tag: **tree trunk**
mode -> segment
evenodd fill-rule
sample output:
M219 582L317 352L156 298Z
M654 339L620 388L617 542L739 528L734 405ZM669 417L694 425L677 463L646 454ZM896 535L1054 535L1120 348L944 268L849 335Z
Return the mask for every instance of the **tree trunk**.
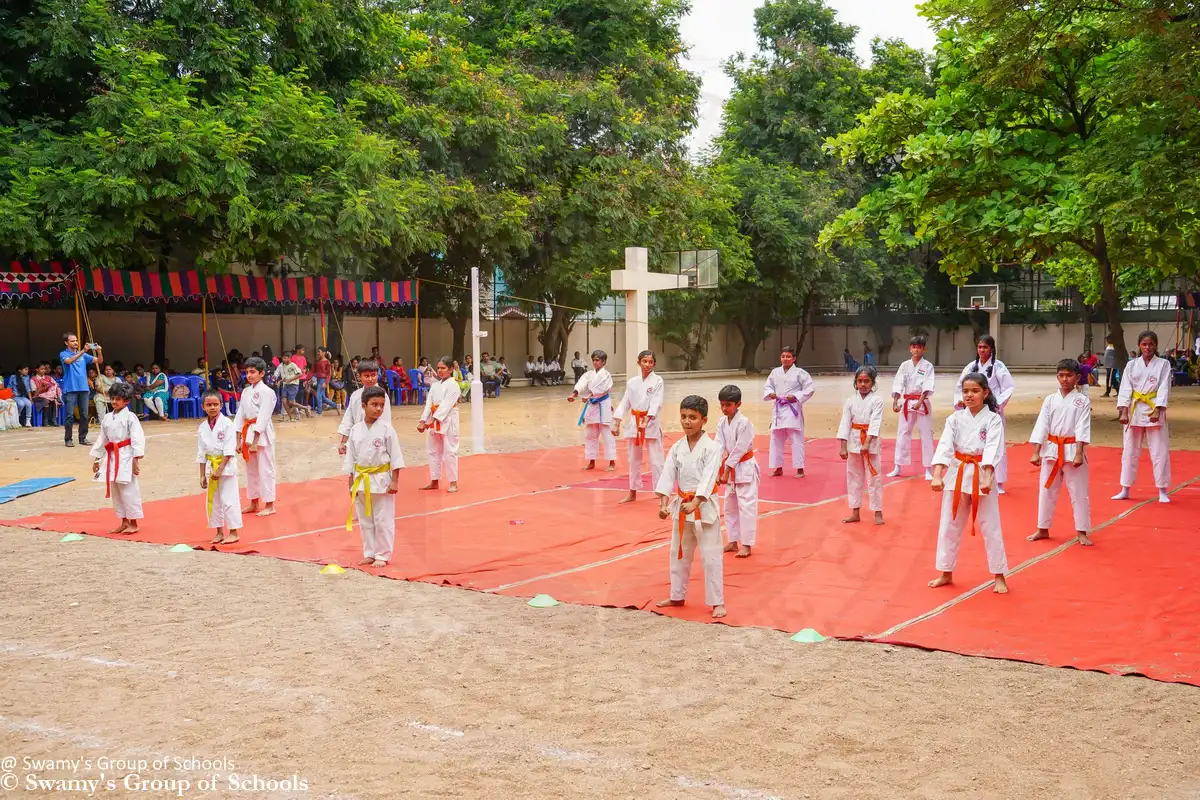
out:
M567 309L556 306L551 306L551 318L541 338L543 349L542 357L548 361L554 359L558 360L560 364L567 363L566 354L569 336L575 322L573 314ZM610 359L615 354L609 353Z
M1125 343L1121 317L1121 300L1114 272L1109 258L1105 233L1103 225L1097 225L1095 231L1095 257L1099 266L1102 288L1102 302L1110 329L1110 337L1115 348L1117 368L1123 373L1128 359L1128 349Z
M466 328L469 321L468 314L457 314L449 309L442 314L452 328L452 349L453 357L461 365L465 363L465 342Z
M811 291L806 295L801 312L801 332L796 346L797 352L797 361L799 361L799 354L803 347L809 333L811 327L810 323L812 310L815 306L817 296L815 291Z
M743 342L740 363L740 369L750 373L758 372L755 362L755 356L758 349L766 337L766 332L759 328L750 325L745 322L739 321L735 324Z

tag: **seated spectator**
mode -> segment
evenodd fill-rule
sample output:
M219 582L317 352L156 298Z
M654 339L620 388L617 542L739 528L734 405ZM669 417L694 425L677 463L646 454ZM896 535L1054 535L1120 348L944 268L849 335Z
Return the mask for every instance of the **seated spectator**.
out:
M460 395L462 400L469 400L470 388L470 382L465 373L456 360L452 362L452 376L460 388Z
M421 372L422 376L422 384L424 388L430 387L436 379L436 373L426 357L420 357L418 368Z
M415 402L414 396L411 378L400 357L395 357L389 370L395 377L396 383L400 390L399 394L401 402L406 402L410 403Z
M51 415L51 423L56 422L59 407L62 403L62 394L60 384L54 380L47 365L43 363L38 366L37 371L31 381L34 408L41 412L45 421L47 414Z
M17 405L19 423L31 428L33 407L32 396L32 388L29 375L29 366L19 365L14 374L9 377L6 383L7 388L13 392L13 398Z
M97 417L101 422L110 409L109 394L111 387L117 383L116 372L112 364L104 364L104 373L95 379L95 390L94 401Z
M499 357L498 361L500 369L501 386L507 388L511 381L511 375L503 357Z
M531 385L537 386L542 377L537 363L532 355L528 355L524 370L525 377L531 380Z
M481 356L481 362L480 371L485 397L495 397L497 388L501 386L501 380L500 376L501 370L499 362L492 361L488 352L483 352Z
M846 372L855 372L858 368L858 364L847 347L846 349L845 347L843 355Z
M159 364L153 363L146 381L143 397L147 414L159 420L166 420L169 398L168 381L167 376Z
M549 378L551 385L558 385L562 384L565 374L556 358L552 358L546 365L546 376Z
M197 359L197 364L196 368L192 370L191 374L197 376L203 377L206 371L205 368L205 359L201 357Z
M574 381L577 383L584 373L588 371L587 365L581 358L580 351L575 351L571 363L571 367L574 374Z
M335 404L340 408L344 408L347 400L346 382L344 376L344 369L340 357L333 357L331 364L330 393Z

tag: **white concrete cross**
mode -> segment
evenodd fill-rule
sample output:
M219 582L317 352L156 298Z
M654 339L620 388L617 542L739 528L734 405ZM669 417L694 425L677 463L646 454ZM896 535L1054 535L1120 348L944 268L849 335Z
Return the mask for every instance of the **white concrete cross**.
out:
M657 273L649 273L648 268L648 249L639 247L628 247L625 251L625 269L611 272L611 290L624 292L626 301L625 316L625 375L630 378L638 374L637 354L649 348L648 306L649 292L689 288L689 276Z

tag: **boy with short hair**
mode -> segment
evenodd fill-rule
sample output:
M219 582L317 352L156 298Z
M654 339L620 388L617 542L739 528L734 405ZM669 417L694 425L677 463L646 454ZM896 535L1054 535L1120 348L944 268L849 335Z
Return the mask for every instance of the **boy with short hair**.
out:
M277 396L264 382L267 368L263 359L252 357L245 362L247 385L242 393L234 422L237 435L237 445L246 463L247 477L247 494L250 504L242 514L256 513L259 517L275 514L274 506L276 490L273 415ZM259 510L260 501L266 505Z
M782 476L785 447L790 443L792 453L791 460L798 479L804 477L805 457L805 447L803 406L816 393L813 381L807 372L796 365L796 353L794 348L786 346L781 349L780 360L782 365L774 369L767 380L764 391L764 400L774 404L772 417L769 462L773 476Z
M339 426L337 431L341 438L338 448L338 454L344 456L347 451L346 445L350 434L355 424L365 419L362 397L366 389L377 385L380 377L379 365L375 362L370 360L363 360L358 363L356 371L361 386L352 393L348 399L343 419ZM384 390L384 418L390 421L391 417L390 399Z
M753 424L740 410L742 394L737 385L727 385L720 390L718 397L723 416L718 424L716 438L724 453L719 471L719 481L727 486L725 493L725 526L728 542L723 552L736 552L739 559L749 557L756 540L760 470L755 458L754 441L755 434Z
M579 379L567 400L573 402L581 397L584 407L578 421L578 426L585 426L585 456L588 460L585 470L594 470L598 452L598 442L602 443L608 463L607 471L616 470L615 441L610 428L612 421L612 405L610 397L613 381L606 368L607 354L602 350L596 349L592 354L593 369Z
M357 516L362 537L364 556L358 566L385 567L392 557L395 532L395 497L400 469L405 467L397 435L388 418L384 416L387 398L384 390L379 385L363 388L362 397L363 419L355 423L350 434L343 468L347 475L351 498L351 512L347 519L346 528L352 531L352 519Z
M295 419L299 421L301 414L297 400L302 370L293 360L293 352L289 350L283 353L282 361L275 371L274 376L280 389L280 394L282 398L282 416L287 420L291 420L295 409Z
M1059 390L1045 398L1030 439L1035 448L1030 462L1042 468L1039 482L1038 527L1034 534L1027 537L1028 542L1047 539L1062 485L1066 484L1073 508L1077 542L1085 546L1093 545L1088 535L1090 524L1089 477L1084 448L1090 443L1091 405L1087 393L1077 390L1081 375L1080 363L1072 359L1064 359L1056 366Z
M672 446L656 489L660 502L660 519L673 518L670 549L670 597L657 603L658 608L682 606L685 602L691 565L696 548L700 548L704 573L706 604L713 607L712 618L717 619L726 616L723 594L723 571L717 481L721 453L720 446L704 433L709 405L704 398L694 395L684 398L680 406L681 423L685 436Z
M894 457L894 468L886 477L899 477L903 468L911 463L912 438L915 432L920 434L923 467L925 471L925 480L931 480L934 451L932 412L930 400L935 390L934 366L924 358L927 345L927 336L919 335L912 338L909 346L911 357L898 368L892 387L893 411L900 414Z
M242 525L236 457L237 451L236 430L232 421L221 413L223 397L219 391L209 390L202 395L201 404L207 418L198 425L196 462L200 465L201 488L207 490L206 503L208 527L216 531L211 543L215 545L237 543Z
M120 525L109 534L133 534L138 532L138 520L143 518L141 495L137 479L140 472L140 460L145 456L145 438L139 419L127 407L134 394L133 387L126 383L116 383L108 390L112 410L105 414L100 424L100 435L92 446L90 453L94 459L93 474L96 481L103 480L106 485L106 497L111 497L114 510L120 520Z
M626 415L633 417L633 423L625 434L629 463L629 494L619 503L627 503L636 500L637 491L642 488L641 466L643 448L647 451L651 470L651 487L656 486L663 468L664 454L662 438L663 432L658 418L664 398L664 382L654 371L656 361L654 353L647 349L638 355L640 374L629 379L626 390L617 409L613 414L611 433L613 437L620 437L622 422Z

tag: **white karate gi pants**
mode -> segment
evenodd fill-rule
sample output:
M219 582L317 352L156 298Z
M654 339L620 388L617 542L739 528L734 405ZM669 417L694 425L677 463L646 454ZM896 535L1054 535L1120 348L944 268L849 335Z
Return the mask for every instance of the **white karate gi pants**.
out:
M642 489L642 447L635 444L636 440L631 438L626 440L629 465L629 487L631 491L637 491ZM665 458L662 439L647 439L643 442L649 457L651 476L651 491L656 487L664 466Z
M431 430L427 435L427 453L429 460L429 467L431 480L441 480L443 473L447 481L453 483L458 481L458 460L459 436L435 432Z
M927 469L931 468L935 449L933 434L933 424L931 415L917 413L910 410L907 421L902 413L900 414L898 431L895 449L894 466L907 466L911 464L911 454L914 431L920 434L922 457L922 465Z
M961 493L957 519L952 516L953 489L948 485L943 494L935 567L939 572L952 572L956 565L959 550L964 531L970 525L972 498L970 494ZM994 487L988 495L982 495L976 520L979 533L983 539L987 557L989 573L1004 574L1009 570L1003 541L998 496Z
M1048 530L1051 526L1062 485L1066 484L1073 510L1075 530L1087 532L1090 527L1089 472L1085 456L1084 464L1078 468L1071 466L1069 461L1058 474L1049 489L1044 487L1054 467L1055 460L1044 458L1042 462L1039 483L1038 528Z
M598 441L603 443L604 458L609 461L615 461L616 455L616 444L609 424L604 423L600 424L585 424L585 456L588 461L596 460L598 456Z
M143 519L142 500L137 476L133 476L128 484L112 482L109 486L113 508L118 518L134 520Z
M241 529L243 524L240 502L238 476L233 475L219 477L216 490L213 497L212 511L208 518L208 529L219 529L226 526L232 531ZM207 491L203 496L207 506ZM209 481L215 480L210 476Z
M756 544L756 539L759 497L759 483L757 477L751 482L737 484L727 483L724 495L725 526L727 539L732 543L738 543L751 547Z
M784 467L784 449L790 440L791 448L791 460L793 469L800 470L805 469L805 438L803 428L776 428L771 431L769 454L769 465L772 470Z
M263 503L274 503L276 496L276 477L274 453L274 444L267 446L259 446L256 452L251 453L249 461L245 461L246 467L247 498L251 501L261 499Z
M669 556L670 562L670 598L674 601L682 601L686 599L692 561L697 547L700 549L705 582L705 603L710 606L724 605L723 594L723 550L719 523L700 524L701 532L697 537L695 520L689 516L684 519L682 539L682 558L679 558L680 546L680 524L677 517L670 517L673 527Z
M870 454L871 465L875 467L876 474L872 476L867 468L862 454L850 453L846 464L847 486L847 498L850 510L859 510L862 505L865 482L868 495L869 508L873 512L881 512L883 501L883 484L881 458L878 454Z
M1156 488L1169 489L1171 481L1168 428L1165 420L1158 427L1135 427L1127 424L1123 433L1122 465L1120 482L1123 487L1132 487L1136 480L1141 452L1144 440L1149 450Z
M384 492L371 492L372 513L368 516L365 509L365 495L361 490L355 499L355 515L359 524L363 547L363 557L390 561L393 553L395 533L395 495Z

